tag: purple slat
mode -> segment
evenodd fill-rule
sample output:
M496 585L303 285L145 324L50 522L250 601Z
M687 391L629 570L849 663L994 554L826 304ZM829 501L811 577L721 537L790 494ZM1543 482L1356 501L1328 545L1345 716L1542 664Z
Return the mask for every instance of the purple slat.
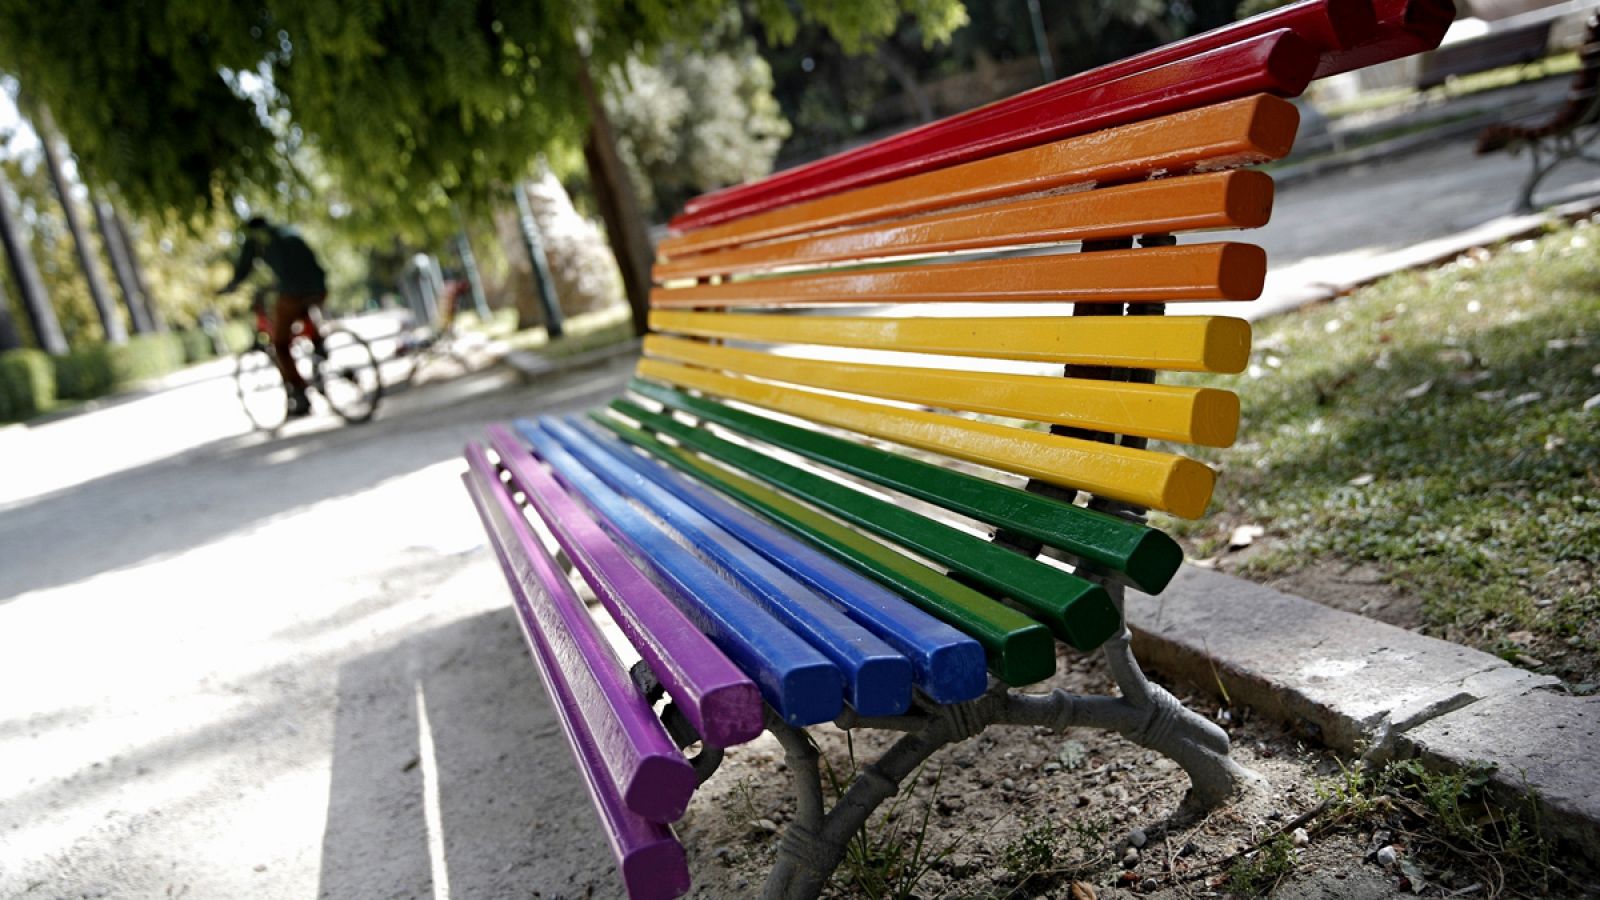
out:
M464 473L462 478L486 527L515 599L524 634L563 727L562 731L578 763L578 768L589 791L631 900L670 900L686 893L690 885L685 853L666 825L652 822L630 811L610 781L603 775L604 763L584 725L573 713L574 705L551 661L551 652L538 629L530 627L529 599L523 592L524 584L493 523L496 498L506 499L502 491L484 486L476 475Z
M570 559L688 720L708 743L723 748L753 740L763 729L761 696L755 683L735 666L622 551L579 504L534 459L506 427L495 425L488 429L492 445L515 484L546 523Z
M489 504L490 526L505 549L522 592L516 605L526 630L538 632L551 652L550 661L590 735L608 776L630 810L655 822L670 822L680 819L697 784L696 775L573 592L569 582L529 527L481 446L473 442L465 448L469 466L481 489L492 492L495 503Z

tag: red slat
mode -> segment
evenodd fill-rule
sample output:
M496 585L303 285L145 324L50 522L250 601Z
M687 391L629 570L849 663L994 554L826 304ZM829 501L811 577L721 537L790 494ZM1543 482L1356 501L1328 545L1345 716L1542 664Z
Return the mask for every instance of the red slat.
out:
M1323 56L1314 77L1318 79L1431 50L1439 46L1446 31L1455 18L1456 8L1451 0L1376 0L1375 9L1378 19L1378 27L1373 39L1357 46Z
M926 133L915 145L866 155L831 158L846 171L813 173L806 166L749 186L760 189L752 199L704 213L682 215L674 223L701 227L808 199L1141 120L1260 93L1294 96L1304 90L1319 58L1315 48L1291 31L1281 30L1086 88L1074 88L1071 78L1019 98L1029 101L984 118L952 117Z
M793 201L763 202L786 195L801 184L826 183L864 171L887 171L880 180L907 174L891 167L897 162L916 160L930 140L953 127L983 122L996 129L1004 128L1014 111L1041 101L1048 103L1064 96L1281 30L1291 30L1310 43L1318 57L1337 50L1357 47L1371 39L1377 26L1370 0L1303 0L1261 15L1207 32L936 122L925 125L856 149L786 171L754 183L727 188L692 199L672 225L682 231ZM854 180L852 187L871 182Z

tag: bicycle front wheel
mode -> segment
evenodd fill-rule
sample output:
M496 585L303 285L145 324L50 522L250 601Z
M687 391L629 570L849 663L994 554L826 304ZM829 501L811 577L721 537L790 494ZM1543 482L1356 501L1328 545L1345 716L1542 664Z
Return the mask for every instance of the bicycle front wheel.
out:
M327 357L318 361L316 385L334 412L348 423L357 424L371 420L383 395L383 386L376 357L367 342L352 332L340 328L324 332L324 345Z
M240 353L236 359L235 379L238 396L246 414L258 430L273 431L282 426L286 420L287 394L284 381L272 352L268 349L258 345Z

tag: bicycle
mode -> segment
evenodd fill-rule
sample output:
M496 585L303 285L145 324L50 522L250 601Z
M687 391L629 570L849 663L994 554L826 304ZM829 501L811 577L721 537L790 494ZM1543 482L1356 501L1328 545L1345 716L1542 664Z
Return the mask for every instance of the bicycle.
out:
M471 372L474 368L469 355L471 344L456 328L455 313L460 296L469 288L466 281L447 281L441 300L438 323L408 330L397 339L395 358L408 359L411 364L401 380L408 385L427 381L418 376L427 366L440 369L451 377Z
M293 323L295 331L290 353L307 386L321 396L331 410L348 424L360 424L371 420L385 392L377 358L364 338L342 327L323 328L313 319L320 317L313 308L312 314ZM255 341L237 356L235 378L238 395L246 413L258 430L277 431L287 420L288 393L270 338L273 329L266 315L264 302L255 305ZM316 337L321 336L320 353Z

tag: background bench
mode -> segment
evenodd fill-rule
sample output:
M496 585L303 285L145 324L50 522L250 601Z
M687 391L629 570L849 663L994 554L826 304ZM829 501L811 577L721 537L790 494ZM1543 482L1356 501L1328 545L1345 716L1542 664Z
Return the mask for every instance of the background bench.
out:
M1515 209L1523 213L1534 210L1534 196L1540 182L1561 163L1574 159L1600 164L1600 157L1588 155L1588 147L1600 133L1600 14L1588 19L1584 38L1579 50L1580 65L1563 104L1551 115L1542 121L1518 124L1504 123L1491 126L1479 134L1476 150L1479 155L1501 151L1516 152L1526 147L1529 152L1531 168L1528 176L1521 186Z
M784 746L800 799L766 888L769 896L816 897L864 820L934 751L998 723L1112 729L1177 761L1193 782L1181 814L1222 802L1255 779L1228 757L1228 737L1140 674L1120 612L1127 586L1159 593L1182 561L1176 543L1142 521L1145 508L1193 518L1204 513L1216 475L1169 445L1227 446L1238 431L1238 401L1230 392L1155 384L1158 370L1240 372L1249 358L1249 325L1231 317L1163 317L1170 302L1254 299L1267 265L1258 247L1224 240L1178 245L1175 234L1259 227L1271 213L1271 178L1239 168L1286 155L1299 119L1288 101L1313 77L1424 49L1450 14L1434 3L1305 2L690 204L659 251L650 335L629 393L587 418L546 418L491 428L488 446L469 445L467 481L509 579L519 615L633 897L676 896L689 886L684 854L667 829L727 748L770 729ZM825 721L905 733L826 810L814 746L800 729ZM1059 641L1078 651L1103 650L1120 698L1013 692L1055 672ZM631 667L598 634L550 551L559 547L641 661ZM706 749L691 761L673 751L698 744Z

